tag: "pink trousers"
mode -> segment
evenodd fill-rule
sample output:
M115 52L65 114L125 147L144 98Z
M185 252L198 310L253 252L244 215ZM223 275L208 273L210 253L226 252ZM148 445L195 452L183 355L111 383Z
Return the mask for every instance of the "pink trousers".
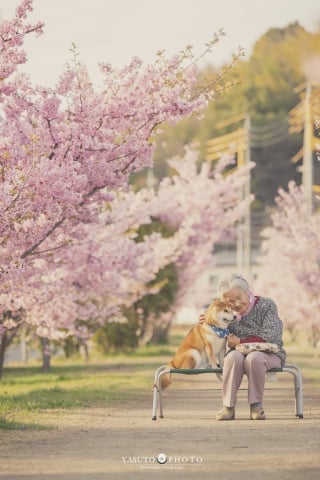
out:
M248 403L250 404L264 401L263 400L266 372L272 368L281 368L281 361L279 357L272 353L256 352L252 352L246 356L235 350L227 354L224 360L222 390L223 405L229 407L235 407L237 399L237 393L242 381L244 374L248 379Z

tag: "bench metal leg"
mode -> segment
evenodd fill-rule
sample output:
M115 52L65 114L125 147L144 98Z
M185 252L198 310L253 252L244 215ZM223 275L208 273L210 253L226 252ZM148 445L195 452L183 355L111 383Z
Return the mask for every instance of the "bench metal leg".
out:
M157 418L157 407L158 393L158 389L156 384L154 384L153 391L153 403L152 416L152 420L156 420Z
M294 378L294 382L295 400L296 416L300 419L304 418L303 417L303 390L302 373L300 367L294 364L286 364L282 369L282 371L287 372L292 374Z
M170 370L166 365L158 368L155 373L153 392L153 401L152 420L156 420L157 418L157 412L158 406L159 404L159 408L160 418L163 418L163 405L162 398L161 377L162 375L170 372Z

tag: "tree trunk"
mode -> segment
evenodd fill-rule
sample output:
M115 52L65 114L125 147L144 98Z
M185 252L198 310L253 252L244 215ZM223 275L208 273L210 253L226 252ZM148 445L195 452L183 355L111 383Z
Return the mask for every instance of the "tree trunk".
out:
M139 346L144 346L148 344L153 344L161 342L167 342L170 329L171 325L172 315L170 312L163 312L156 318L154 314L148 318L143 331L139 339Z
M87 340L82 340L81 339L80 344L83 348L84 350L84 357L87 364L89 361L89 348Z
M49 339L45 338L41 338L42 354L42 372L47 373L50 371L51 350L50 342Z
M2 379L3 373L4 361L5 357L5 353L7 345L7 333L5 332L4 331L1 337L0 348L0 380Z
M26 364L28 363L28 349L26 335L26 330L24 326L21 331L20 338L20 346L22 362Z
M18 326L11 330L6 331L4 331L1 337L0 346L0 380L2 379L4 366L5 354L7 348L10 344L14 338L18 330L19 326Z

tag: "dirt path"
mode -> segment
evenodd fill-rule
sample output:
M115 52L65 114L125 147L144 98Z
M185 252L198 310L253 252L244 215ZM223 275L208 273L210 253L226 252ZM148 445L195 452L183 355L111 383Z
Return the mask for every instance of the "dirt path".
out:
M236 420L231 422L218 422L214 420L215 413L220 407L220 383L209 374L190 378L186 377L177 378L164 397L164 418L152 422L152 391L141 392L141 401L128 403L108 409L91 409L68 412L57 412L55 419L50 414L50 422L54 428L37 431L1 431L0 448L0 479L13 480L58 480L151 479L201 479L240 480L257 477L261 480L315 480L319 478L320 448L320 389L305 381L304 398L304 410L305 418L300 420L295 417L294 398L291 378L281 375L276 383L269 384L265 396L266 421L254 422L249 420L245 388L239 392ZM156 461L160 453L166 454L169 460L162 465ZM41 414L42 424L46 422L45 411Z

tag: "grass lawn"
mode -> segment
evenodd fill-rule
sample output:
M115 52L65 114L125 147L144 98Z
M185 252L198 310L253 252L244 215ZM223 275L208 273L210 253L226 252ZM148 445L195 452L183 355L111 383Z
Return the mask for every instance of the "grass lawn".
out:
M9 429L42 428L38 421L44 412L47 418L53 412L65 412L75 409L101 407L109 407L116 403L136 401L147 391L151 391L154 371L160 365L166 362L173 354L175 347L153 346L144 348L132 354L93 358L86 364L81 358L65 359L52 358L52 367L49 373L42 373L40 363L31 363L25 366L21 365L10 365L5 368L3 378L0 384L0 428Z

